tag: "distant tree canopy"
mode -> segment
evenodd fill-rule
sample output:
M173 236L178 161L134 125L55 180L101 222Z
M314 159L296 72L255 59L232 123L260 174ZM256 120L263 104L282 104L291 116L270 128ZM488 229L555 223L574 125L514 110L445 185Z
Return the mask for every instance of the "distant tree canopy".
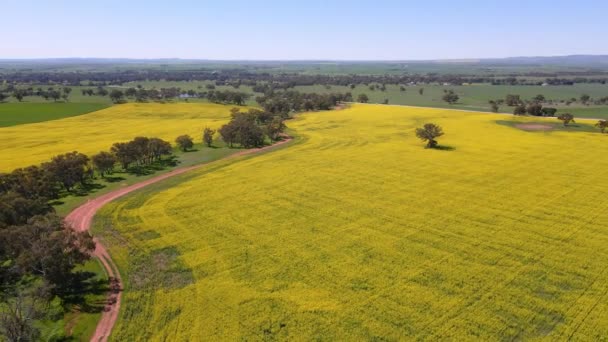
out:
M123 92L122 91L117 89L113 89L110 93L109 95L111 100L115 103L119 103L123 101L125 96Z
M505 96L505 104L508 106L519 106L523 103L519 95L509 94Z
M437 143L436 139L444 134L444 133L441 127L435 124L431 123L427 123L421 128L416 128L416 136L423 141L427 142L426 148L432 148L436 147L438 143Z
M526 108L526 113L530 115L537 116L542 116L543 112L542 111L543 108L541 104L533 102L534 103L530 103Z
M273 92L256 98L256 102L262 107L264 111L273 115L278 115L284 118L289 117L290 113L294 112L320 110L329 110L341 102L347 102L352 101L352 95L349 93L342 94L338 93L323 94L309 93L302 93L295 91L281 91L279 92Z
M452 104L456 103L459 99L459 96L452 90L445 90L442 99L444 101L451 105Z
M574 122L575 122L573 114L569 113L562 113L556 118L561 121L562 121L564 126L567 126L569 123Z
M369 99L367 95L363 93L361 94L359 94L357 98L357 102L362 103L368 103L369 101Z
M525 105L521 104L515 107L513 113L515 115L526 115L527 111L526 111L527 109Z

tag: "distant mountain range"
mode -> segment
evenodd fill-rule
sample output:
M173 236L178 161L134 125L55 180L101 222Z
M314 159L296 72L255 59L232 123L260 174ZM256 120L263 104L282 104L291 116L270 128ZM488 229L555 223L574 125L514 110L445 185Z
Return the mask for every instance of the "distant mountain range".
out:
M132 65L180 65L203 64L237 65L241 64L274 66L279 65L305 65L326 64L330 65L391 64L429 65L442 66L457 65L483 67L499 66L530 67L542 66L549 67L555 66L585 68L595 68L608 69L608 55L568 55L566 56L543 56L471 59L446 59L424 60L328 60L222 60L200 59L164 58L148 59L114 58L51 58L29 59L0 59L0 67L23 67L35 65L41 66L92 65L106 66L113 65L121 65L125 66Z

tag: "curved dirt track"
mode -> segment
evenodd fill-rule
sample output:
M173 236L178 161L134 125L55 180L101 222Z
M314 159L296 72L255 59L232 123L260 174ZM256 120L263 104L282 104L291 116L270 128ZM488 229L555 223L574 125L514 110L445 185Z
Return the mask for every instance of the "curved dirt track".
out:
M123 188L115 190L100 196L76 208L66 216L65 221L74 229L78 231L85 231L90 229L93 217L101 207L115 199L154 183L204 166L209 163L203 163L197 165L175 169L169 172ZM117 319L120 310L122 282L118 269L111 258L105 247L96 239L96 248L93 255L99 259L111 280L110 285L110 292L106 305L93 335L90 341L107 341L111 333ZM290 142L292 138L287 136L286 139L269 146L241 151L223 158L225 159L262 152Z

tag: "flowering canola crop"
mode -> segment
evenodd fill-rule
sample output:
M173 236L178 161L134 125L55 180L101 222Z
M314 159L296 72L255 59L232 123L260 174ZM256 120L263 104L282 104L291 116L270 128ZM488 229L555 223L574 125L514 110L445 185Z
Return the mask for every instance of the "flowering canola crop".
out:
M608 335L608 202L606 195L608 160L603 155L607 141L601 134L585 132L528 132L496 123L500 120L520 120L508 116L444 110L373 105L356 105L344 110L303 114L288 124L300 138L287 148L237 161L213 163L194 172L130 195L104 208L96 221L96 231L108 242L127 282L121 315L113 334L113 340L355 340L446 339L459 340L564 339L597 340ZM442 126L446 134L438 140L443 150L428 150L413 131L428 121Z
M74 117L31 124L27 124L0 128L0 172L9 172L16 168L39 164L49 160L52 156L76 150L89 155L105 150L109 150L113 143L126 141L138 136L159 137L171 142L179 135L189 134L196 139L202 135L202 131L205 127L218 128L230 119L230 106L202 103L161 104L157 103L129 103L111 107L91 113Z

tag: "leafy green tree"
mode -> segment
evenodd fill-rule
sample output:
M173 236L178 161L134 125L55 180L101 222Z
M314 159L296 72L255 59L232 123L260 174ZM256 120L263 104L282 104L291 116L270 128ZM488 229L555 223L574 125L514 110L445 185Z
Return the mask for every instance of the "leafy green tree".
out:
M519 95L509 94L505 96L505 103L506 105L511 107L514 106L519 106L523 103L522 102Z
M116 143L111 147L111 151L122 166L123 170L127 170L132 163L136 161L135 152L134 154L131 147L128 143L120 142L121 143Z
M43 164L43 166L53 177L55 179L60 182L67 191L72 191L73 188L77 183L84 184L89 176L87 168L89 160L87 156L81 153L75 151L53 157L51 161Z
M103 151L91 157L94 168L99 172L99 173L103 178L107 173L112 173L114 166L117 161L116 157L112 154L108 152Z
M542 110L542 116L553 117L557 111L557 109L556 108L548 107L543 107Z
M280 136L284 131L286 127L282 118L278 116L275 116L271 122L269 122L266 126L266 130L267 134L272 141L274 141L278 140Z
M573 123L575 122L573 114L569 113L562 113L556 118L561 121L562 121L564 126L566 126L570 123L572 122Z
M161 160L164 155L172 155L172 148L170 143L159 138L150 138L148 142L147 151L151 158L155 160Z
M534 102L538 102L540 103L545 101L546 99L544 95L540 94L536 95L533 99Z
M188 135L182 135L177 137L175 141L178 145L181 150L185 152L194 146L193 139Z
M421 97L424 93L424 88L420 88L418 91L420 96L421 94Z
M515 107L513 113L515 115L525 115L526 113L526 107L522 104Z
M115 89L113 89L110 93L109 95L111 100L115 103L118 103L123 101L124 99L124 94L121 90Z
M606 129L607 127L608 129L608 120L599 120L595 125L595 127L598 127L600 129L601 133L605 133Z
M436 147L438 143L437 143L436 139L444 134L444 133L441 127L435 124L431 123L427 123L421 128L416 128L416 136L423 141L427 142L426 148L432 148Z
M40 303L40 298L32 293L27 294L22 290L17 290L15 295L7 298L2 298L3 303L0 307L0 336L2 336L8 341L14 342L27 341L35 341L39 339L40 335L40 331L35 324L35 320L41 318L39 307L44 306Z
M22 102L26 94L24 90L20 89L16 89L13 93L13 97L19 101L17 102Z
M491 104L491 111L495 113L497 113L499 110L499 106L497 102L493 100L491 100L492 101L489 101L490 106Z
M530 115L537 116L542 116L542 105L539 103L531 103L527 106L526 111L526 113Z
M581 104L582 103L586 105L590 100L590 96L587 94L582 94L580 97Z
M459 96L452 90L448 90L450 91L445 91L444 96L443 94L442 100L446 102L451 105L455 103L459 100Z
M216 132L216 131L210 128L206 127L203 132L203 143L205 144L209 147L211 147L213 142L213 137Z
M361 94L359 94L357 98L357 102L362 103L368 103L369 101L369 99L367 95L363 93Z

